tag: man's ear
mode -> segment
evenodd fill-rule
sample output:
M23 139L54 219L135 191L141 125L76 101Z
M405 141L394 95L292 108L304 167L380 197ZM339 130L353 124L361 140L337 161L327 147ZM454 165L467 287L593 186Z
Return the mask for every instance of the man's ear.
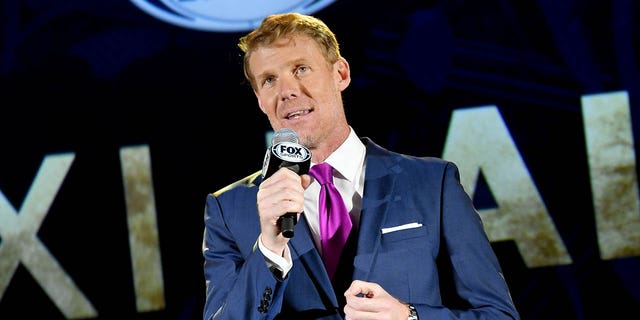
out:
M339 90L342 91L348 87L350 83L351 79L350 74L350 68L347 60L341 57L335 62L334 67L336 70L337 78L337 82Z

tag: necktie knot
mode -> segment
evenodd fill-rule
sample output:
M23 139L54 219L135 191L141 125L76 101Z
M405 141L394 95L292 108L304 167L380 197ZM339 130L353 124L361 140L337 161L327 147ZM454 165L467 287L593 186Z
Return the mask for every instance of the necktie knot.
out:
M332 172L333 168L327 163L322 162L311 167L309 174L315 178L321 185L323 185L329 182L331 182L332 184L333 178Z

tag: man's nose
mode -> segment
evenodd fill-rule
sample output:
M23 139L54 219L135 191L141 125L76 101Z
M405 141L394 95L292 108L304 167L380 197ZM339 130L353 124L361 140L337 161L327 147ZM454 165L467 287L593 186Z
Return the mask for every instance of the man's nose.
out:
M299 83L296 78L292 76L282 77L280 80L280 96L282 100L289 99L293 98L298 96L299 92Z

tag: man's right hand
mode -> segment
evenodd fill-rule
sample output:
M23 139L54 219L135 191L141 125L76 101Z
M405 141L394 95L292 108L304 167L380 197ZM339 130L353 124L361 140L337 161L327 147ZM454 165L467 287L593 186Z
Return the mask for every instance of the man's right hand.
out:
M261 236L263 245L271 251L279 255L283 253L286 245L290 239L283 236L277 222L279 217L286 213L291 212L297 213L299 219L299 214L303 212L304 204L304 190L310 183L310 175L300 175L286 168L281 168L274 173L260 184L257 196L257 204L261 228Z

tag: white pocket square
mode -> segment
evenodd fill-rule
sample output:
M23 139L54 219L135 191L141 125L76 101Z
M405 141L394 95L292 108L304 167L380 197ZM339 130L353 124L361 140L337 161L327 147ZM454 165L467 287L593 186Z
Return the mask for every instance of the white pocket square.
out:
M422 226L422 224L421 223L413 222L414 223L410 223L396 226L392 227L384 228L381 229L382 234L398 231L408 229L417 228Z

